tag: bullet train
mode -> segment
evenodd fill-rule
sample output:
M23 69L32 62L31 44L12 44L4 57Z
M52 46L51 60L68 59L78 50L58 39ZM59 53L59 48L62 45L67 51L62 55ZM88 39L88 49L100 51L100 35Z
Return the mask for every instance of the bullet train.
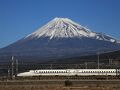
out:
M95 76L99 75L104 76L113 76L120 75L120 69L43 69L39 70L30 70L27 72L25 72L17 74L18 77L24 76L22 77L33 76L76 76L74 75L79 76L93 76L91 75Z

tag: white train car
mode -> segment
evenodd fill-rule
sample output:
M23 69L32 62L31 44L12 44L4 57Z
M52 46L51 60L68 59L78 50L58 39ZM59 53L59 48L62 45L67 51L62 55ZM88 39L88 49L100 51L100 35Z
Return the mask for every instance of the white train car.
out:
M94 76L99 75L103 76L107 75L108 77L108 75L112 76L119 75L120 73L120 71L116 69L42 69L44 70L40 69L42 70L31 70L27 72L20 73L16 76L75 76L73 75L82 76L92 76L96 75Z

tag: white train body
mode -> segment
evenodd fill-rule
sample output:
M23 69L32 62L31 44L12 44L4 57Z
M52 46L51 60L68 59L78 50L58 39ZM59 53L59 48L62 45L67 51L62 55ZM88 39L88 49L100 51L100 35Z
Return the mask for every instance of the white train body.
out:
M100 76L104 75L102 76L107 75L111 75L112 76L119 75L120 73L117 69L42 69L40 70L31 70L27 72L20 73L16 76L54 76L52 75L57 76L75 76L73 75L82 76L87 76L98 75L102 75Z

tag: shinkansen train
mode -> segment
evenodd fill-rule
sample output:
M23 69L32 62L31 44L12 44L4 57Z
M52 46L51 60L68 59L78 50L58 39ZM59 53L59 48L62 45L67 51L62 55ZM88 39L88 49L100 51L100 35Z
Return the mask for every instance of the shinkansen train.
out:
M43 69L39 70L30 70L27 72L19 73L17 76L21 77L20 76L26 77L29 76L76 76L74 75L79 76L93 76L91 75L95 76L99 75L103 76L107 75L105 76L113 76L120 75L120 70L118 69Z

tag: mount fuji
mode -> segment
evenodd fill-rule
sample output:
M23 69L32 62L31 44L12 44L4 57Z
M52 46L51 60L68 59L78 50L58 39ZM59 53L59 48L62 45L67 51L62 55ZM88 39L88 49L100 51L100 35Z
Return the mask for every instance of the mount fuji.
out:
M30 34L18 41L1 49L0 50L0 59L3 60L9 60L11 56L14 56L22 61L33 61L46 62L52 60L56 60L66 58L76 57L89 55L93 55L99 52L103 53L113 51L120 49L120 43L114 38L108 35L101 33L94 32L85 27L80 25L73 21L67 18L55 18L49 22L45 25L40 28L34 32Z

